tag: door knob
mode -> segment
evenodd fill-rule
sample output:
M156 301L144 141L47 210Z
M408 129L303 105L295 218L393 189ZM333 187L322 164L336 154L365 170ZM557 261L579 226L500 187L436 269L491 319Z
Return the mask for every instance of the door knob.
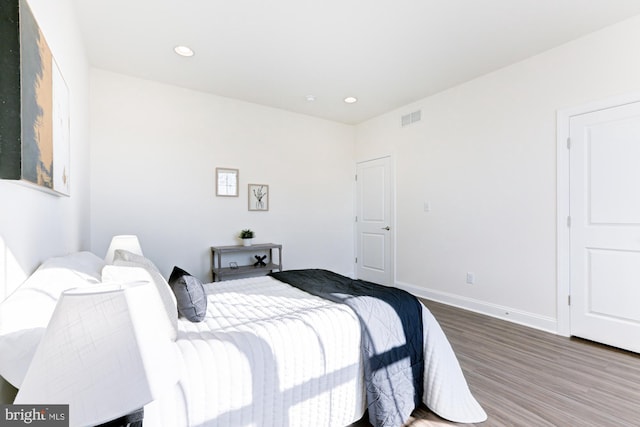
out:
M387 226L382 228L381 229L389 231L391 229L389 228L391 227Z

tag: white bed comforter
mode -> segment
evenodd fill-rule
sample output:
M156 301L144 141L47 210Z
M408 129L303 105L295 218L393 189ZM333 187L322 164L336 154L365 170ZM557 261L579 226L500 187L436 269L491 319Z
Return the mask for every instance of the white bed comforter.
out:
M179 385L173 393L145 409L145 426L160 425L170 427L187 426L344 426L360 418L364 410L364 397L359 346L360 328L356 316L348 307L323 300L266 276L204 285L208 295L207 316L200 324L180 319L177 343L182 362Z
M177 343L181 361L179 383L167 395L145 407L145 426L260 426L345 426L362 417L365 407L365 398L360 348L360 326L357 317L346 305L338 304L313 296L269 277L265 276L204 285L209 295L206 320L198 324L180 319ZM479 422L486 419L485 413L470 393L455 356L442 330L428 310L423 308L425 352L424 401L430 409L442 417L459 422Z

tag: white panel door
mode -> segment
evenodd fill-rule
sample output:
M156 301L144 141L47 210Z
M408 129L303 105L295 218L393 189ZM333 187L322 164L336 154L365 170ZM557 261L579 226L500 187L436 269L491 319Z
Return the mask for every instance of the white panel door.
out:
M356 267L357 278L381 284L392 285L392 229L391 170L389 157L358 163L357 168L357 218L356 231L357 239L356 246L357 250Z
M571 334L640 353L640 102L575 116L570 118L570 204L571 226L570 230Z

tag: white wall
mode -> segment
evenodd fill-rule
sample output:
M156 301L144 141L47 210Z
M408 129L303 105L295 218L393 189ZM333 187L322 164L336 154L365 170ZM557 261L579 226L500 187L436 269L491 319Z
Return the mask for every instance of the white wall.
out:
M71 1L63 0L54 2L43 0L29 0L34 15L47 41L68 86L70 97L70 132L71 142L70 175L71 197L59 197L8 181L0 181L0 279L0 301L11 292L46 258L88 248L90 244L89 225L89 184L88 103L88 65Z
M362 160L390 153L395 157L397 174L396 284L422 295L549 330L556 330L556 110L640 89L640 21L639 17L611 27L364 123L357 127L356 158ZM422 121L405 128L400 128L400 115L422 109ZM476 273L476 285L465 284L466 272ZM431 202L431 212L423 212L423 202Z
M256 231L255 242L283 243L284 268L320 267L351 275L353 270L354 127L203 93L129 77L96 69L92 71L91 86L92 196L91 207L92 250L100 255L105 252L113 234L138 234L144 253L154 261L166 276L175 264L204 280L210 281L210 246L240 243L235 237L244 227ZM240 194L239 198L215 197L215 167L239 168ZM269 212L248 212L247 187L249 183L268 184L270 192Z

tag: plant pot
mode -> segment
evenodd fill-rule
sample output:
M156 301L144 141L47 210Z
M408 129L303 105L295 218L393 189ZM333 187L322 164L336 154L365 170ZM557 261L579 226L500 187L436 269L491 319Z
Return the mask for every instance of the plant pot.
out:
M243 246L251 246L252 244L252 239L250 238L244 238L242 239L243 243Z

